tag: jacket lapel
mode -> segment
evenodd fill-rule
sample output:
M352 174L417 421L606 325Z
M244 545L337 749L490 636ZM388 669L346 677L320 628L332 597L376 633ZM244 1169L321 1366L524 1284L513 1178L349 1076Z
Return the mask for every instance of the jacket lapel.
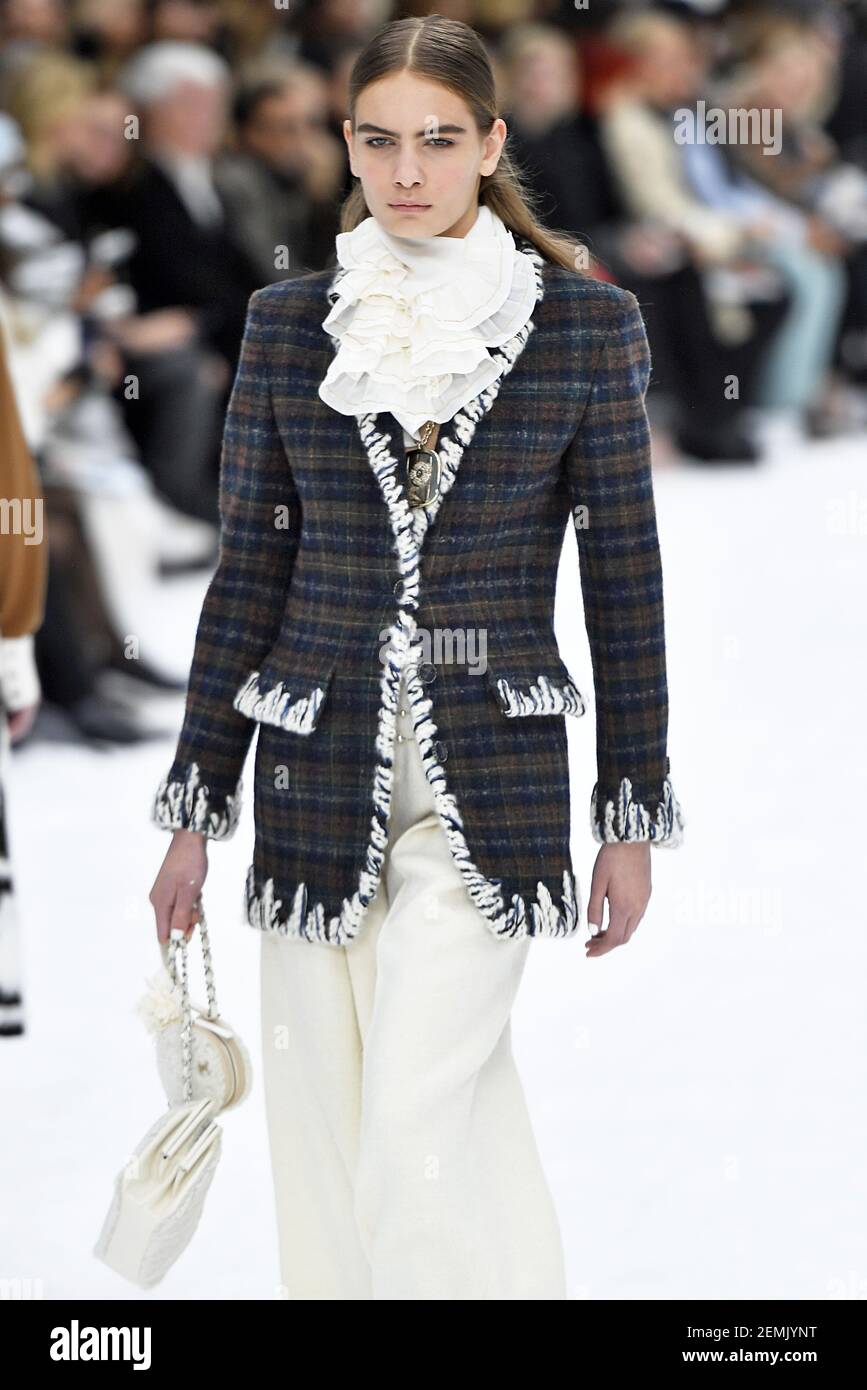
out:
M360 436L387 507L404 578L405 595L417 594L420 551L427 531L436 519L444 499L455 483L462 458L474 435L479 422L492 408L504 379L512 369L534 328L534 315L509 341L493 351L493 356L504 359L503 370L495 381L441 426L436 447L441 459L441 475L438 495L428 506L410 507L404 488L404 444L402 426L389 411L355 416ZM531 258L535 269L537 306L544 296L543 259L527 241L519 241L519 245Z

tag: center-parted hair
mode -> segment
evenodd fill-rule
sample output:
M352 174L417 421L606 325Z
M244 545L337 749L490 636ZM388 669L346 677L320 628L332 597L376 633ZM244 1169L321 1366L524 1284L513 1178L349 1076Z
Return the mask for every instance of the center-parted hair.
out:
M464 22L436 14L393 21L380 29L358 55L349 77L349 117L355 129L357 100L367 86L391 74L407 71L441 84L465 101L481 134L486 135L499 115L495 78L486 48L479 34ZM582 245L575 239L546 228L536 215L537 200L511 158L507 140L493 174L480 176L479 200L497 214L512 233L527 238L545 259L571 270L580 270ZM341 208L340 231L351 231L370 214L360 181L356 182Z

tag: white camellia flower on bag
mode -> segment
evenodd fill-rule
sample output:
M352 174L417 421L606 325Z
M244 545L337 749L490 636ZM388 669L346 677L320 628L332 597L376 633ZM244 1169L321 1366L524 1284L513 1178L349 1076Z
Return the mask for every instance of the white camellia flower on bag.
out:
M162 1028L181 1019L182 1015L182 995L180 985L174 982L165 967L161 967L147 982L147 991L136 1004L135 1011L142 1019L150 1032L156 1033Z

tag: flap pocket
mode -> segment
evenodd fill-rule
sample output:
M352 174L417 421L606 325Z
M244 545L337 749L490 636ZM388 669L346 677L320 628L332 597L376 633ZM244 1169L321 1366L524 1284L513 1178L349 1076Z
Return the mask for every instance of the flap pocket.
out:
M551 714L571 714L578 717L585 713L586 703L560 656L540 649L524 653L496 653L488 661L486 674L501 710L508 718Z
M267 723L303 735L310 734L317 726L331 682L336 662L336 654L318 661L307 653L282 653L276 649L263 661L261 670L252 670L233 698L233 707L256 722Z

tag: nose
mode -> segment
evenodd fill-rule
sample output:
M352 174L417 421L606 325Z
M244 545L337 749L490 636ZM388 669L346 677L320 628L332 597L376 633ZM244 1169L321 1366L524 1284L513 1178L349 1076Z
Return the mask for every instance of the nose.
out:
M397 154L393 177L395 185L403 189L412 188L421 183L421 172L416 158L412 150L405 150Z

